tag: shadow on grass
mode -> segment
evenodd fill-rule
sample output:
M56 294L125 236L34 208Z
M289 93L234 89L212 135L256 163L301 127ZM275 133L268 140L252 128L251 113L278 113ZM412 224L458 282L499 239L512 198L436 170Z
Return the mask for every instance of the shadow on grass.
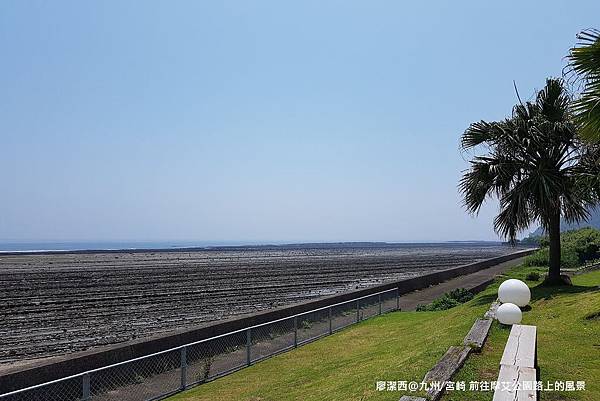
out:
M488 305L489 305L497 299L497 293L492 293L494 294L490 294L479 297L476 298L471 301L473 306Z
M544 286L541 282L531 289L532 297L532 301L545 299L549 299L556 295L567 294L576 294L588 292L598 291L598 286L579 286L575 285L567 286L568 285L560 286ZM497 299L497 292L474 298L471 302L471 305L476 306L485 305L489 305Z
M539 284L531 289L532 297L532 301L539 300L544 300L554 298L552 297L556 295L571 294L578 294L588 292L593 292L598 291L598 288L593 286L579 286L575 285L567 286L568 285L560 286L546 286Z

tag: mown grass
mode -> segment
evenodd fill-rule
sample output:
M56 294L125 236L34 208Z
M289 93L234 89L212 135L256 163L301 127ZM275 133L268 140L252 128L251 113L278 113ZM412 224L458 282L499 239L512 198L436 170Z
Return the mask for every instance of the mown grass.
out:
M376 381L381 380L394 380L419 381L451 345L460 344L475 319L483 314L495 297L499 283L496 283L467 303L446 311L432 312L395 312L366 321L330 336L175 396L169 400L202 401L276 401L299 400L307 401L352 400L398 400L402 393L395 391L376 391ZM600 318L585 319L600 310L600 293L592 290L600 283L600 271L576 277L572 288L557 290L537 288L537 282L528 281L533 290L532 309L524 313L524 323L539 326L539 358L543 380L586 380L588 389L584 392L559 394L549 393L543 395L545 400L600 400ZM495 323L488 342L482 353L471 357L455 380L495 380L498 373L498 364L509 331ZM446 396L445 400L491 400L492 393L454 392ZM508 272L508 276L524 279L527 273L543 269L521 267Z
M541 287L535 282L528 282L532 290L532 298L531 309L524 311L522 323L538 326L538 363L540 367L540 378L543 382L568 381L586 381L586 391L544 391L540 394L542 400L578 400L595 401L600 400L600 316L600 292L597 288L600 284L600 270L573 277L573 287L551 288ZM498 365L511 328L495 323L482 353L472 355L454 380L467 382L467 389L469 381L489 381L496 380L498 373ZM444 396L443 401L461 401L492 400L492 392L466 391L453 391ZM511 276L521 278L533 269L521 269L511 272Z
M269 359L230 375L202 385L172 398L172 400L251 401L261 401L312 400L317 401L340 400L398 400L399 392L376 392L376 381L420 380L451 345L460 342L476 317L486 311L487 305L481 305L461 311L457 308L444 312L394 312L365 321L335 334L281 355Z

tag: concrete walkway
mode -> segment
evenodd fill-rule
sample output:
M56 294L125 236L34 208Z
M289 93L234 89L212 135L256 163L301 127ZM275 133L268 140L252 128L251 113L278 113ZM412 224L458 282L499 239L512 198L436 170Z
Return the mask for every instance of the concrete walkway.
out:
M464 288L469 290L476 289L481 289L481 286L491 282L495 276L502 274L510 268L524 262L524 257L505 262L479 271L471 274L460 276L442 283L429 287L425 289L412 292L401 296L399 301L400 309L404 311L414 311L419 304L428 304L445 293L458 288Z

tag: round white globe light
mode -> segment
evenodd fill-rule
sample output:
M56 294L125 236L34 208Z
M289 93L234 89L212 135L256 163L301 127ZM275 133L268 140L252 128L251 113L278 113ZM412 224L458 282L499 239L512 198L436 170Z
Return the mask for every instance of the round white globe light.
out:
M519 307L512 303L504 303L498 307L496 314L498 321L503 324L508 325L517 324L521 322L522 318L522 313Z
M518 306L523 307L528 305L530 301L531 297L531 293L529 287L522 281L515 279L510 279L503 282L500 286L498 290L498 297L502 303L512 303Z

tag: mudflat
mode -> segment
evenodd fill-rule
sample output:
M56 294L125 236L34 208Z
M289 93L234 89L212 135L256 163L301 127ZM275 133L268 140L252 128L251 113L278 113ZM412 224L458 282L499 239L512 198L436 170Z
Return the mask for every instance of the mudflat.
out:
M400 279L412 277L510 253L517 249L499 245L479 244L374 245L352 246L310 246L244 247L187 251L110 252L0 255L0 363L5 366L34 359L65 354L195 326L208 322Z

